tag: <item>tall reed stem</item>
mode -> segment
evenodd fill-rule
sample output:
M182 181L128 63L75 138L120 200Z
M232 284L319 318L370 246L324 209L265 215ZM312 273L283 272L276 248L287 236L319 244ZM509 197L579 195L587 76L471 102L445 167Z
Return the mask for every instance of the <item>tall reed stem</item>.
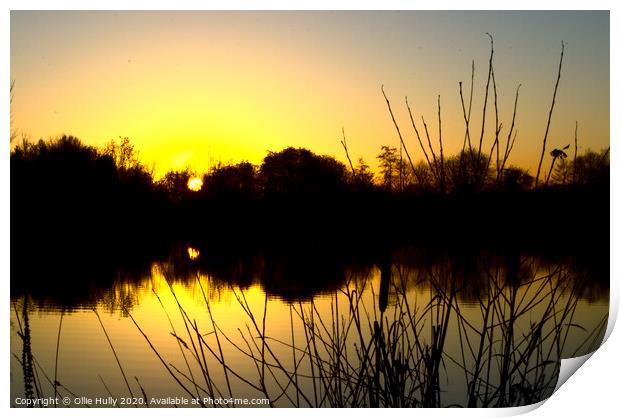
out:
M543 161L545 155L547 139L549 131L551 120L552 114L554 109L556 96L559 83L561 75L561 71L564 52L564 43L562 40L561 45L561 52L558 69L558 73L554 89L550 110L548 115L548 119L543 140L541 154L538 166L537 171L535 182L535 188L537 188L539 181L540 173Z

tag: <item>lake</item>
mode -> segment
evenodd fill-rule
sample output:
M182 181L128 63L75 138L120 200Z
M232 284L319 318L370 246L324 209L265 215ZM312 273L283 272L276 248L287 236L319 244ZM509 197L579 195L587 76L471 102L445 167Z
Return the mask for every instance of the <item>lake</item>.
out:
M62 282L62 275L51 265L49 277L38 277L34 286L25 285L18 271L12 271L11 322L11 406L23 406L28 398L69 398L69 406L109 407L182 406L268 406L320 406L489 407L526 405L549 397L556 385L560 358L584 355L599 347L606 329L609 304L608 271L573 256L549 256L521 251L462 250L455 252L424 248L401 248L376 255L341 259L338 254L229 254L191 244L176 245L169 255L131 268L118 267L101 280L101 266L94 264L70 275L82 279Z

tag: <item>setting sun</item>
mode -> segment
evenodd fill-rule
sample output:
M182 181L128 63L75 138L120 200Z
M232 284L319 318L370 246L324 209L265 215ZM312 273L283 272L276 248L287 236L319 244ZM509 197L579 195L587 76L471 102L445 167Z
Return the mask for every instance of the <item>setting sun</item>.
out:
M194 177L189 179L187 185L189 189L193 191L197 191L201 190L203 183L201 179L197 177Z

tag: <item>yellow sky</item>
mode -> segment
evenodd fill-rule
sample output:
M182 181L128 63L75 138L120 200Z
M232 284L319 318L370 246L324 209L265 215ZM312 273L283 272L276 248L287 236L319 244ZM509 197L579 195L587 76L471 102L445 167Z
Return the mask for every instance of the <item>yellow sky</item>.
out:
M339 141L344 126L353 160L362 157L375 168L381 144L398 146L398 140L379 87L384 84L414 159L422 159L403 103L407 94L419 124L423 114L433 138L437 138L437 95L441 93L444 148L451 155L462 145L464 129L457 86L461 80L468 86L472 58L476 63L473 127L477 143L489 48L486 32L494 33L500 116L506 135L509 126L516 85L523 83L517 120L518 139L510 162L535 171L557 71L561 39L566 43L565 61L547 148L572 144L575 121L580 121L580 149L591 148L597 150L609 146L609 13L603 12L147 12L11 12L11 78L16 81L12 106L13 127L34 140L70 133L97 147L119 136L129 137L139 150L143 163L154 164L158 176L173 168L189 166L201 172L216 162L260 161L268 150L276 151L288 146L300 146L347 161ZM485 150L491 148L494 119L491 106L487 112Z

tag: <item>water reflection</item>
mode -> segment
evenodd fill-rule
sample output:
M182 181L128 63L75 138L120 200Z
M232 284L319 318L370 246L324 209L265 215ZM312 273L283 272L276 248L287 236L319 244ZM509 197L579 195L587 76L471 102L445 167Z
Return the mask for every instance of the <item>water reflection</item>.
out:
M597 348L605 331L608 307L607 281L575 258L542 258L515 252L495 253L482 251L462 256L416 248L405 248L362 260L309 252L235 254L183 245L139 274L118 271L112 281L100 287L91 282L88 293L64 299L54 294L41 295L34 290L12 296L12 396L74 393L85 396L132 395L146 400L175 395L190 398L244 397L269 399L273 406L464 406L475 407L524 405L544 399L554 391L561 358L585 354Z
M188 256L190 260L197 260L200 255L200 251L192 247L188 246L187 249Z
M461 248L454 250L420 247L406 247L396 251L379 251L369 254L353 254L304 246L290 246L276 250L272 249L223 248L193 244L175 245L170 251L148 256L133 255L129 260L110 260L105 255L93 260L62 258L43 264L33 263L38 269L21 269L19 265L12 268L11 283L11 295L13 299L27 293L40 308L61 307L69 311L81 306L93 307L102 300L109 301L111 310L119 310L121 306L135 303L135 291L157 275L164 275L167 280L187 284L193 282L197 276L208 277L214 286L227 287L231 285L243 287L259 284L270 298L277 298L290 302L310 299L318 295L329 294L339 289L349 277L363 277L376 267L385 268L386 261L400 271L400 276L416 276L415 286L427 287L430 281L419 278L438 277L446 287L448 279L461 282L459 297L468 302L476 303L480 295L485 293L487 284L483 276L491 269L500 269L504 280L513 286L530 279L541 269L548 269L555 265L565 266L572 278L583 284L583 297L593 300L607 296L609 279L608 257L595 258L571 256L545 255L513 250L495 251Z

